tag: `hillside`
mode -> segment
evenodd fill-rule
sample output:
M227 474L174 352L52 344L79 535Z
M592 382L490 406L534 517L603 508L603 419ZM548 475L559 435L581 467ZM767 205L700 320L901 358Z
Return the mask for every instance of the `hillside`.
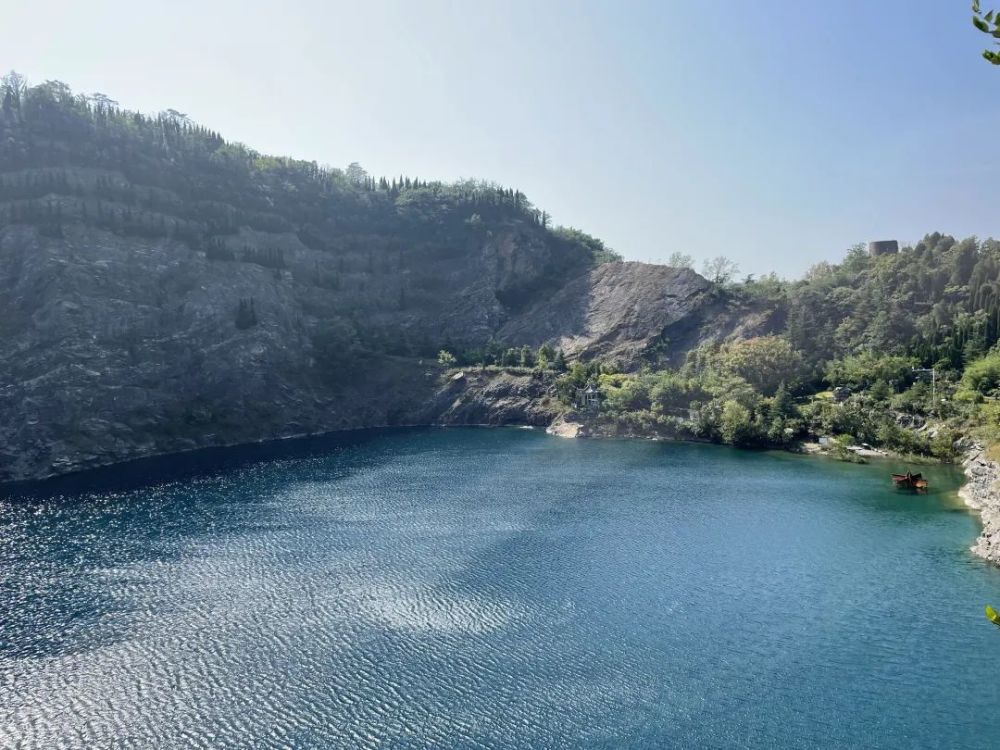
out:
M60 83L29 87L9 75L0 87L0 481L30 479L158 453L340 429L401 424L550 422L571 409L576 387L596 383L603 399L593 434L654 434L753 445L790 445L822 434L946 457L963 433L991 441L1000 430L994 402L1000 382L1000 243L933 234L896 254L872 257L859 245L839 264L819 264L802 280L704 278L688 268L624 262L598 240L577 230L557 227L518 190L483 182L439 183L408 177L374 178L355 164L343 171L257 153L171 111L152 117L123 110L105 97L76 96ZM487 368L457 381L437 360L443 349L458 366ZM838 387L851 389L846 401L832 403L829 393Z
M851 459L850 445L864 443L902 453L952 459L974 440L989 444L1000 441L1000 242L970 238L960 241L937 232L898 252L872 255L863 245L851 249L841 264L818 263L802 281L783 281L773 276L728 284L720 293L727 305L715 321L742 320L738 333L687 346L683 358L673 357L665 339L645 357L646 368L626 372L593 363L575 365L558 386L568 407L575 388L589 382L599 387L602 400L600 411L570 417L585 420L590 434L649 435L707 440L747 446L796 446L822 438L832 451Z
M0 101L0 481L37 477L154 453L351 427L434 422L439 414L437 352L548 344L565 349L568 358L614 357L623 367L635 366L671 326L688 329L695 342L718 336L709 323L728 305L706 281L691 271L623 263L599 241L579 231L554 226L519 190L478 182L446 184L405 177L375 179L355 165L344 171L258 154L170 111L151 117L120 109L105 97L79 97L57 82L29 88L8 75Z

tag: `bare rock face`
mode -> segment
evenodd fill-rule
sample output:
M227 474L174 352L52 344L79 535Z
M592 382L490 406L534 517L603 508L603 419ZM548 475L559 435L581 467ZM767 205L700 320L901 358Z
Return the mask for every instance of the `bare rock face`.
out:
M344 428L428 421L425 411L437 383L410 359L363 352L319 351L315 338L340 320L323 306L325 291L299 286L290 275L244 263L214 263L179 242L128 240L88 228L67 228L64 240L47 240L28 227L6 227L0 235L0 481L37 478L154 454ZM255 323L243 329L237 323L240 301L252 298Z
M587 426L583 423L569 420L565 420L560 418L551 423L546 430L547 434L559 437L574 439L584 437L589 434Z
M443 422L548 424L552 417L548 382L528 376L477 374L441 385L436 353L555 344L570 358L611 357L630 367L649 360L678 359L693 345L768 325L732 308L720 292L692 271L632 263L598 264L609 255L601 242L580 232L552 229L520 191L471 182L448 185L405 178L388 183L295 160L263 156L193 123L82 104L62 87L46 84L9 95L0 109L0 482L35 478L166 452L356 427Z
M525 342L534 345L552 341L571 357L598 357L616 359L627 365L635 363L643 356L661 356L672 360L704 341L731 335L742 316L729 318L726 307L708 281L690 269L627 262L604 264L570 281L559 290L530 309L512 318L500 329L499 336L504 340Z
M232 243L282 247L285 268L267 268L255 263L212 260L179 240L124 237L79 223L65 224L59 237L44 236L33 226L9 225L0 230L0 482L38 478L155 454L342 429L403 424L545 421L532 379L472 388L461 409L438 398L440 369L432 360L411 351L395 357L391 349L423 343L434 351L447 340L459 348L486 344L510 314L508 304L525 304L572 273L580 257L554 252L529 228L494 232L478 247L427 246L413 250L414 257L400 267L391 250L381 252L377 240L361 238L339 252L346 269L333 286L321 270L336 262L327 252L306 248L294 237L241 230Z
M534 426L547 426L559 412L561 407L555 396L551 374L520 374L490 371L481 372L467 371L462 378L449 379L443 389L437 394L439 415L436 420L441 424L452 425L464 424L497 425L516 424Z
M970 551L996 565L1000 565L1000 466L987 456L982 446L973 444L966 451L963 466L967 481L958 493L968 506L980 513L983 530Z
M43 236L35 226L9 225L0 229L0 482L33 479L156 454L341 429L406 424L549 424L559 412L549 379L526 375L469 372L457 381L440 382L442 370L424 354L404 350L421 341L433 351L446 340L463 349L496 340L508 346L556 344L570 357L607 357L634 364L644 358L679 356L699 342L739 332L749 318L728 310L707 281L692 271L637 263L611 263L589 268L529 227L514 226L485 235L480 243L456 248L445 244L418 246L407 260L376 238L359 238L341 248L337 284L329 282L330 253L305 247L295 236L241 230L232 243L282 248L283 268L269 268L253 262L216 261L179 240L124 237L77 222L65 224L59 237Z

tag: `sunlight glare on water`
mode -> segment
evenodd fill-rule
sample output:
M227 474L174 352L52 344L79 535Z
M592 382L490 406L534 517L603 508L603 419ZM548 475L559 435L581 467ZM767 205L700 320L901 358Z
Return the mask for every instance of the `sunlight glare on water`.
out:
M526 431L461 429L379 432L159 460L20 489L0 501L0 746L13 748L474 747L487 748L660 747L996 747L1000 686L994 678L1000 637L981 614L984 602L1000 602L1000 574L969 554L978 523L949 496L959 477L950 469L931 470L935 493L918 498L887 487L888 466L852 466L815 459L697 445L561 440Z

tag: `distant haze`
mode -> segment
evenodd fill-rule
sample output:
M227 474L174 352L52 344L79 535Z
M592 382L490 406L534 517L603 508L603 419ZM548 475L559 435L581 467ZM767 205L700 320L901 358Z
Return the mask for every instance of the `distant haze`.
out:
M92 2L36 1L3 4L3 70L15 68L33 82L61 79L80 92L104 92L127 107L151 112L173 107L225 135L266 153L290 155L340 167L357 160L372 173L449 180L469 175L518 187L560 223L579 227L605 240L631 260L662 261L677 250L701 259L725 253L747 272L798 275L818 260L836 259L854 242L893 238L910 243L932 229L964 235L998 235L1000 72L979 57L988 39L971 27L967 2L846 1L833 3L774 2L392 2Z

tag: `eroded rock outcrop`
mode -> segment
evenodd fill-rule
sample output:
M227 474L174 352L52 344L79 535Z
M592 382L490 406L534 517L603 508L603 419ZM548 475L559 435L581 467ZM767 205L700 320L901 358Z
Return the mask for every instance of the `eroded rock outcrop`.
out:
M499 331L500 338L537 345L552 341L572 357L614 359L627 366L650 359L677 364L689 350L706 342L767 334L779 328L780 322L773 307L734 307L716 287L693 270L633 262L603 264L571 280L553 294L504 324Z
M571 356L614 357L629 361L635 360L671 326L713 306L710 283L691 270L629 262L602 265L572 280L552 295L542 300L535 306L507 322L499 331L503 339L523 341L535 345L553 340Z
M726 332L724 308L706 281L694 272L634 263L612 263L581 271L579 257L546 244L541 233L516 225L461 250L424 245L403 265L380 240L358 239L339 250L340 282L331 285L321 269L330 265L329 251L310 249L292 235L269 235L243 228L231 242L282 248L282 268L235 260L220 261L178 239L126 237L78 222L65 222L56 238L27 225L7 225L0 233L0 481L32 479L160 453L349 428L401 424L549 424L559 411L549 378L469 371L461 383L440 384L441 370L429 355L391 353L402 342L422 341L429 352L445 341L480 347L492 339L513 346L547 342L564 346L571 358L600 356L635 363L669 331L689 330L687 346Z
M1000 464L988 457L982 446L974 445L967 451L963 467L968 482L960 489L959 494L968 506L979 512L983 527L983 531L971 549L974 553L996 565L1000 565Z
M516 424L547 427L563 408L555 395L552 373L523 374L490 370L480 371L473 369L449 377L436 397L436 422L447 425L466 424L495 425Z
M350 348L351 342L323 338L342 322L336 315L334 292L298 283L289 271L281 275L251 263L215 263L182 243L160 240L145 242L69 225L62 240L46 239L29 227L6 227L0 238L0 481L36 478L158 453L355 427L428 422L438 371L436 365L421 366L420 360ZM242 300L252 299L255 322L242 329L235 320Z
M568 359L602 357L629 369L647 361L679 360L701 342L767 332L773 311L750 309L690 270L635 263L602 263L615 256L600 241L576 230L557 228L517 190L472 180L446 185L412 178L376 180L358 167L342 172L303 161L265 156L168 112L152 117L72 96L62 84L9 90L0 113L0 482L36 478L165 452L357 427L427 423L548 424L558 411L547 377L477 372L442 384L436 357L442 347L458 353L550 344L563 348Z

